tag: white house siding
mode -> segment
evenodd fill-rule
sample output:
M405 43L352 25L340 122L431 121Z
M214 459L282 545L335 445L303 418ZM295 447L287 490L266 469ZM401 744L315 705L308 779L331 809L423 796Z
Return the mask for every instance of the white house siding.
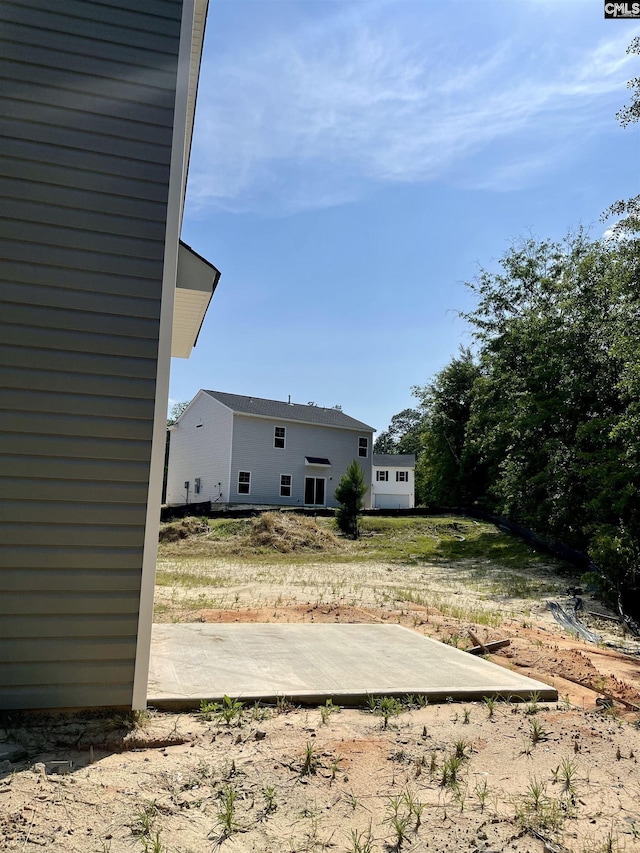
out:
M0 189L4 202L0 224L0 367L2 374L0 401L0 708L131 706L153 420L169 171L182 0L18 0L0 6L3 39L1 100Z
M233 414L229 409L201 390L170 433L170 449L167 479L166 504L184 504L186 500L185 481L190 481L189 502L209 501L223 503L229 502L229 485L230 453L233 423ZM196 478L201 478L201 494L194 494L194 483Z
M304 478L310 476L326 478L325 490L326 506L337 507L334 493L340 479L350 462L355 458L363 468L366 483L371 483L371 462L372 432L352 430L248 416L236 413L234 417L234 435L231 468L231 501L238 503L265 504L279 504L285 506L304 506ZM251 494L238 494L238 471L251 471ZM292 493L290 498L280 497L280 478L281 474L290 474L292 478ZM274 426L284 426L286 430L286 446L284 450L274 447ZM331 467L310 467L305 465L306 456L329 458ZM368 454L365 459L358 456L358 439L361 435L368 437ZM366 507L370 507L370 489L365 498Z
M415 502L415 456L401 455L394 458L393 454L376 455L373 460L372 471L372 507L379 509L399 509L414 508ZM396 474L400 470L408 473L408 481L396 481ZM377 481L377 471L388 471L388 481Z

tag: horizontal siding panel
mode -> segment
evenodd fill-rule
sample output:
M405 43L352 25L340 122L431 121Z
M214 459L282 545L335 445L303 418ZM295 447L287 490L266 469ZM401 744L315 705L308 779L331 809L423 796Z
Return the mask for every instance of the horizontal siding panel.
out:
M0 363L3 372L0 393L0 699L0 707L131 706L153 422L177 61L183 3L169 0L9 0L0 10L9 27L0 27L0 74L5 82L0 123L0 194L5 200L0 225Z
M58 165L54 170L47 163L31 162L26 173L25 164L21 159L4 156L0 158L0 175L7 178L28 180L34 182L40 182L48 186L53 194L61 187L68 187L99 194L104 194L133 199L139 199L166 204L167 187L162 184L72 168ZM90 264L86 268L90 270L96 268ZM2 253L5 258L14 256Z
M36 324L32 326L24 325L11 325L0 321L0 339L5 344L20 348L30 348L34 346L43 349L86 354L94 353L104 356L129 356L133 359L139 359L153 361L157 353L157 339L150 337L138 337L116 334L93 332L81 332L71 328L57 328ZM1 315L4 322L5 311ZM66 325L70 326L72 322L68 321ZM144 323L140 324L144 332ZM12 310L9 306L7 313Z
M37 29L12 14L11 21L0 11L0 19L6 18L2 25L1 35L4 40L26 47L30 50L49 49L71 56L78 56L82 58L100 58L125 67L135 74L159 69L167 75L173 75L177 66L177 57L160 50L156 50L153 42L138 39L135 44L126 45L82 35L75 31L71 40L65 32L58 30Z
M155 123L145 123L114 115L81 112L69 108L68 104L56 105L49 103L39 103L35 108L32 103L4 97L2 114L5 119L38 126L57 128L66 128L71 133L88 133L121 142L128 140L135 144L152 145L155 140L161 150L166 150L170 143L170 129L160 127Z
M15 413L8 411L0 411L0 431L12 432L37 433L44 435L66 435L110 437L138 440L149 440L151 436L152 426L149 422L131 419L113 418L108 419L97 417L56 414L43 412Z
M91 118L95 115L107 119L111 116L130 116L134 121L165 128L170 126L175 93L168 89L159 89L139 85L136 80L112 80L87 74L82 76L55 68L49 68L25 62L4 61L0 58L0 74L7 88L7 97L44 105L51 103L60 107L65 115L72 115L79 110L86 114L90 130L92 125ZM37 120L42 121L38 115Z
M138 598L129 592L114 592L86 593L66 591L60 593L49 591L43 593L38 590L32 590L27 593L3 592L0 604L0 613L13 616L28 615L47 615L51 616L68 614L79 615L136 615L138 611Z
M136 0L136 11L151 15L167 17L181 22L182 4L182 0ZM111 7L119 10L124 9L131 10L131 0L101 0L102 5ZM44 5L41 1L40 6Z
M18 368L27 367L36 371L44 368L48 371L60 371L66 373L83 373L125 378L133 377L152 381L155 387L155 362L150 359L137 358L129 359L122 357L96 354L74 353L31 347L32 348L5 346L0 343L0 362L8 368L14 367ZM118 395L128 396L122 389ZM25 387L31 387L28 382ZM122 384L121 389L127 387Z
M171 129L173 117L172 108L144 103L136 103L111 97L103 97L58 89L46 85L46 79L40 83L26 83L12 82L9 91L5 90L3 100L19 100L28 103L31 107L33 119L38 122L38 107L52 105L70 111L74 111L88 116L92 114L125 119L133 123L137 122L155 127L160 135L164 129L165 133L159 137L159 141L166 143L166 132Z
M123 591L139 593L141 578L141 570L99 570L88 567L73 570L61 568L49 569L31 569L28 573L21 569L2 569L2 589L13 592L28 591L35 588L43 592L47 591L62 592L67 591L96 593L101 592Z
M161 284L153 277L141 277L123 272L106 273L99 269L73 268L37 263L33 257L26 260L8 258L0 262L0 269L4 279L12 284L24 281L26 287L30 284L67 289L77 294L78 301L82 298L82 291L86 291L88 298L93 301L94 294L108 300L115 295L122 298L130 297L140 302L147 302L150 310L155 310L159 317L159 308ZM95 303L101 304L98 298Z
M36 493L39 499L46 501L61 500L61 489L64 489L63 495L70 500L84 500L87 493L87 482L111 486L119 484L134 485L138 484L138 488L129 488L129 498L132 503L144 503L146 496L146 488L149 475L149 464L145 462L122 462L115 460L74 459L34 456L19 456L3 452L0 456L0 477L8 477L18 481L39 480L46 474L46 485ZM103 488L100 492L100 501L120 500L124 493L121 489L110 491ZM20 493L23 500L30 500L33 496L34 484L25 482ZM65 480L64 484L57 483L58 480Z
M69 40L59 42L57 46L46 39L38 48L37 53L26 53L20 39L10 40L12 32L6 32L1 51L4 59L15 63L17 68L27 60L31 62L37 57L38 66L62 70L70 74L87 75L127 84L133 81L141 86L157 89L175 90L175 75L161 67L148 67L132 68L132 61L129 55L121 54L120 58L102 56L94 51L95 43L90 44L85 42L84 49L74 53L68 50ZM30 37L32 33L22 33L22 38Z
M11 495L14 500L31 500L36 498L47 501L80 501L143 503L147 500L148 483L118 483L43 479L35 484L32 480L22 480L18 478L5 478L2 483L2 493ZM0 541L4 544L20 544L15 538L3 540L0 535ZM117 545L126 547L129 542L107 541L106 545ZM25 539L32 544L41 544L40 541ZM133 545L142 544L134 541ZM79 544L93 544L84 542Z
M6 663L0 662L0 683L6 688L34 685L86 684L122 682L131 678L134 664L133 660L129 659L124 661L109 661L99 660L83 665L77 661L59 661Z
M93 270L97 268L110 275L119 275L138 276L149 280L147 285L152 293L151 287L160 288L162 277L162 261L139 257L133 255L129 256L113 253L105 254L62 243L58 246L53 244L43 245L42 241L44 226L34 226L27 235L17 225L10 230L19 233L20 237L13 240L6 238L4 220L0 220L0 226L3 230L3 237L0 241L0 256L10 260L31 262L35 264L45 264L78 270ZM56 236L60 239L62 235L47 234L51 237ZM83 243L87 244L86 235ZM22 241L22 237L29 238ZM117 253L117 248L112 246Z
M0 321L0 339L4 344L29 349L33 346L49 351L54 350L71 353L92 354L103 356L128 356L132 359L153 361L157 353L157 338L126 336L118 334L82 332L69 328L58 329L39 325L10 325ZM1 316L4 321L4 310Z
M4 3L0 8L0 19L12 23L21 24L55 33L61 33L65 39L72 41L76 35L87 39L137 47L144 39L144 30L128 30L118 26L103 24L98 28L93 21L76 18L71 19L54 13L33 8L31 4L26 9ZM167 53L172 58L178 55L178 38L155 35L146 40L157 53Z
M21 639L0 641L0 661L22 660L26 662L51 661L81 661L94 660L98 661L123 660L133 661L135 654L135 638L118 637L109 639L95 638L85 639L82 643L78 643L76 638L61 638L49 641L44 645L40 639Z
M43 204L13 199L10 204L12 219L24 222L58 226L62 221L66 229L83 230L125 237L163 243L165 235L164 223L140 218L131 219L125 216L93 212L89 210L68 208L61 212L57 202L50 198L49 203Z
M87 352L96 351L88 345L96 339L103 343L105 336L145 338L157 339L160 326L159 321L136 317L124 317L119 314L108 316L90 311L81 311L73 307L64 309L14 302L4 302L0 318L0 325L9 324L34 327L38 326L42 329L67 329L75 333L82 332L86 335ZM69 339L77 343L71 348L76 349L81 338L68 335ZM132 355L139 359L140 354L134 351ZM4 301L4 285L1 290ZM0 331L0 338L4 339L3 332ZM99 352L105 352L100 347ZM151 357L155 357L155 351Z
M131 707L132 697L132 681L124 684L94 684L84 685L34 686L7 688L0 688L0 707L7 710L38 709L76 709L97 707L106 708Z
M60 546L73 542L77 546L85 546L100 547L114 545L121 547L134 547L142 542L144 537L144 528L115 525L78 525L67 521L63 524L40 523L24 524L7 524L0 522L0 540L7 545L18 545L26 541L33 545Z
M102 549L88 547L82 548L69 547L69 542L63 546L55 547L45 547L32 545L10 546L0 545L0 565L6 568L25 569L85 569L90 566L92 570L97 569L131 569L140 570L142 558L142 547L131 549L113 547ZM2 620L0 620L0 636L14 636L11 634L2 634ZM4 574L0 573L0 582Z
M45 141L32 141L27 138L3 138L2 143L2 151L4 156L24 161L25 175L29 176L29 163L34 162L46 163L52 171L57 167L73 168L75 163L78 169L135 179L163 185L168 183L169 167L167 163L162 163L162 158L152 157L159 162L153 162L145 159L145 152L150 153L151 146L140 143L136 147L139 158L135 157L133 151L129 157L129 145L123 140L111 139L111 150L107 152L86 150L82 146L82 138L78 138L78 134L65 132L67 145L63 147L53 142L49 144ZM156 155L160 152L156 146Z
M141 442L106 438L28 435L20 433L2 433L0 440L0 457L3 472L7 475L9 458L16 458L24 471L24 476L31 476L26 466L26 457L33 457L35 464L41 467L46 459L47 473L50 478L58 478L64 469L64 461L68 460L67 479L90 479L147 481L151 441ZM114 474L108 476L111 467Z
M45 247L47 251L51 248L60 247L65 251L76 250L93 253L94 266L100 265L99 257L114 255L125 262L129 259L133 259L137 262L144 260L162 264L164 243L156 240L145 240L76 229L33 222L27 223L1 217L0 224L4 240L30 243L34 242Z
M109 35L113 29L112 23L116 17L118 22L118 33L121 29L141 31L153 40L157 34L168 36L180 34L180 19L175 13L177 9L174 5L172 16L154 14L153 6L146 6L143 12L132 10L132 3L121 3L117 5L117 16L110 5L95 2L89 3L84 0L65 0L62 5L54 3L50 0L29 0L30 11L36 9L56 11L60 8L60 17L67 22L69 32L75 32L77 26L85 21L91 22L93 32L105 38L104 25L108 25ZM165 3L164 10L168 8Z
M76 415L87 415L108 418L114 417L140 419L151 421L154 416L154 402L150 400L142 400L135 398L114 400L95 395L87 395L72 393L75 389L72 385L69 393L54 393L44 391L36 394L31 391L17 389L0 393L0 410L8 409L23 412L34 411L32 412L44 411L50 413L65 413L72 412ZM0 453L6 452L0 444Z
M132 199L57 186L53 200L50 186L34 181L0 177L0 194L3 198L17 200L54 207L57 211L58 219L79 211L85 214L95 211L101 214L107 223L109 217L114 216L117 222L122 219L133 224L138 220L151 223L151 227L164 226L165 206L160 202L147 201L140 199Z
M58 67L44 67L28 61L34 58L42 60L39 53L34 56L23 55L22 61L0 59L0 74L11 98L33 87L43 87L44 102L46 102L46 92L53 88L56 92L67 92L74 99L68 106L73 109L78 109L74 96L78 95L80 104L85 103L83 99L87 97L94 98L101 102L126 104L130 103L143 104L145 109L172 111L174 105L175 95L174 90L164 87L155 87L136 77L115 79L93 75L88 72L84 74ZM106 111L110 114L120 114L124 109L117 110L112 107ZM161 119L157 122L164 125L167 119Z
M94 525L132 525L139 529L144 526L146 515L146 505L139 504L76 502L45 502L36 498L31 500L0 500L0 523L36 524L46 519L47 523L64 525L72 520L75 525L89 524Z
M38 306L72 312L89 312L100 317L104 323L105 315L112 315L119 318L121 322L134 323L140 319L153 321L156 330L159 326L159 304L148 300L130 298L107 293L99 294L59 287L25 283L9 282L5 280L2 284L2 300L6 307L7 303L24 304L31 306L31 310Z
M138 396L142 399L153 399L155 386L150 379L130 379L124 376L115 377L76 373L67 370L49 371L37 368L15 367L4 367L2 375L4 390L0 387L0 399L4 392L11 394L5 389L28 389L34 391L45 390L67 392L71 388L79 394L103 394L108 397L125 398ZM14 361L19 361L14 351L13 356ZM1 352L0 358L7 355Z

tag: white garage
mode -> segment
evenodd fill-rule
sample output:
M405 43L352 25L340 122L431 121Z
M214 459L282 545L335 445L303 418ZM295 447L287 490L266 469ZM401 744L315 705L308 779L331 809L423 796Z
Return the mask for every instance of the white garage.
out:
M400 495L389 493L374 494L374 508L381 509L399 509L412 508L412 506L409 495Z
M415 454L374 454L372 460L372 507L380 509L412 509L415 504Z

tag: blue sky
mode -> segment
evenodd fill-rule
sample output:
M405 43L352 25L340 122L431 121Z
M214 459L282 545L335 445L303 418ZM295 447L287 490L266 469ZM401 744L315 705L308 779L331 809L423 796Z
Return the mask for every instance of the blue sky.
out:
M201 75L182 239L220 268L222 277L190 360L172 360L171 401L190 400L200 388L329 406L340 404L347 413L383 431L393 414L414 403L410 386L426 384L471 337L458 312L474 304L466 286L481 265L491 270L512 241L527 235L557 238L581 224L601 236L600 214L611 202L637 194L640 175L638 126L620 129L614 114L629 99L625 81L638 74L637 59L624 53L640 24L629 20L605 20L600 0L211 0Z

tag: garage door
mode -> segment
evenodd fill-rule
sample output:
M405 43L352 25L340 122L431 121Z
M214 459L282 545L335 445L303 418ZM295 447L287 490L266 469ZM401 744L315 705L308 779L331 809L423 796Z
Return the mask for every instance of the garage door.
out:
M387 509L410 508L409 495L387 494L377 494L374 496L375 502L375 508Z

